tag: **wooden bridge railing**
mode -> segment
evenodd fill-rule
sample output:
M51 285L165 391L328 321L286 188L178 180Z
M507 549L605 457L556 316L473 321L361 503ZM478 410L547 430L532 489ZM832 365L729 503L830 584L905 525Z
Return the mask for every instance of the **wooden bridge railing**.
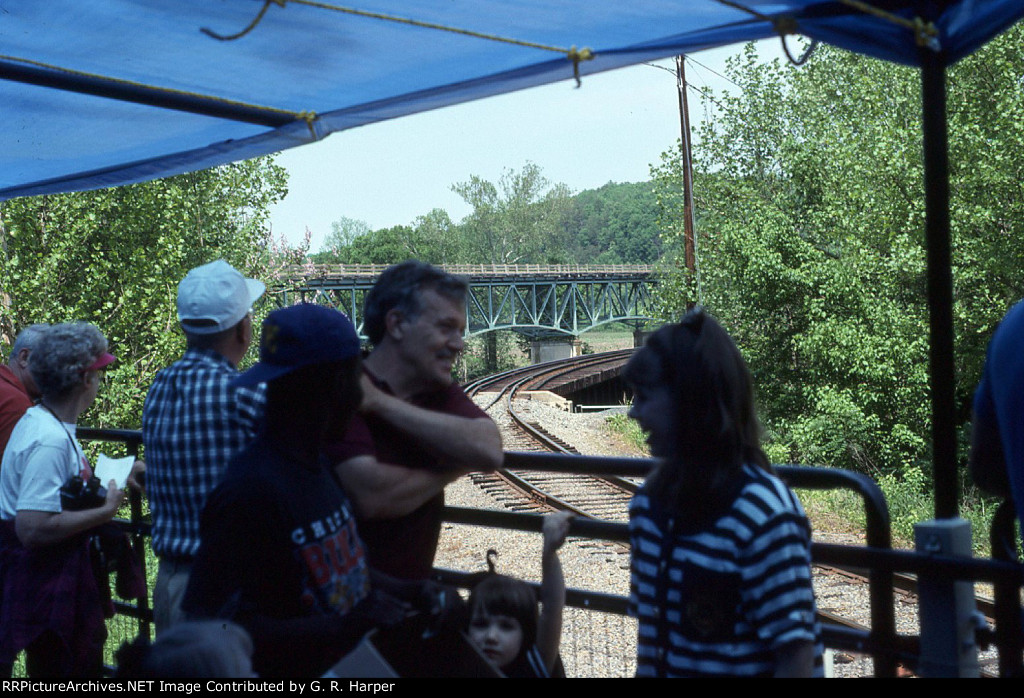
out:
M587 276L610 275L651 274L655 268L650 265L580 265L576 264L558 265L524 264L460 264L441 266L444 270L450 273L467 276L505 276L558 275ZM376 277L391 265L363 264L311 264L301 265L287 265L280 270L279 276L284 279L299 279L337 277Z

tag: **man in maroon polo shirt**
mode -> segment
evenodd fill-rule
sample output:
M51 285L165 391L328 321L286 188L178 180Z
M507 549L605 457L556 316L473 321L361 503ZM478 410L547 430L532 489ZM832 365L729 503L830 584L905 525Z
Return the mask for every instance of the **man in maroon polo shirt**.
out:
M364 362L363 401L343 440L328 449L340 481L355 504L360 535L365 543L372 568L402 579L424 579L430 574L441 528L445 485L471 470L490 471L500 467L503 457L501 437L495 423L451 380L452 365L464 347L467 281L423 262L409 261L386 269L366 297L363 328L374 347Z
M7 365L0 365L0 457L3 453L14 427L27 410L39 396L39 392L28 368L28 359L36 343L48 325L42 324L28 326L18 334L12 347Z

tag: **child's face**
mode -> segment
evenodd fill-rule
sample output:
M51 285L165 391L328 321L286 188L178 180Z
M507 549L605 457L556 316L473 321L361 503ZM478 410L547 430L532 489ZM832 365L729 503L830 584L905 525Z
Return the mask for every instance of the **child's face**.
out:
M513 662L520 652L523 640L523 631L520 623L516 618L505 615L491 615L477 608L473 613L469 629L469 636L471 640L486 657L495 665L500 668L506 667Z

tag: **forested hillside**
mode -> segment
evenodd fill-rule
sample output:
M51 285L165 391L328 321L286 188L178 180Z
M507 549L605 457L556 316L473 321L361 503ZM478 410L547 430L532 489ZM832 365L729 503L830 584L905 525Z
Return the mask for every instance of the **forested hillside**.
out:
M600 188L573 194L563 185L548 182L537 166L529 163L520 171L507 170L496 184L475 176L452 187L473 209L462 221L452 221L446 211L437 208L406 225L371 231L364 222L343 218L334 223L321 251L311 256L318 263L366 263L385 264L411 257L438 264L475 263L612 264L653 263L661 256L661 244L657 220L658 210L652 183L609 183Z

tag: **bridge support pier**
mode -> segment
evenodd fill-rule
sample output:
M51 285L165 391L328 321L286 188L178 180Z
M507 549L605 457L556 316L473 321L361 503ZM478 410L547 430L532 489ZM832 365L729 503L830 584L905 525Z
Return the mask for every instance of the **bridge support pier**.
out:
M568 340L536 340L531 342L530 358L531 364L536 364L554 360L576 357L581 355L581 341L575 338Z
M919 672L924 677L953 677L966 678L979 676L978 650L975 639L975 632L979 617L974 600L973 585L967 580L958 581L942 578L938 575L921 573L919 580L919 610L921 639ZM955 555L968 557L972 555L970 522L960 518L927 520L915 525L915 546L918 552L933 555Z
M633 344L634 348L644 347L648 338L654 331L637 329L633 333Z

